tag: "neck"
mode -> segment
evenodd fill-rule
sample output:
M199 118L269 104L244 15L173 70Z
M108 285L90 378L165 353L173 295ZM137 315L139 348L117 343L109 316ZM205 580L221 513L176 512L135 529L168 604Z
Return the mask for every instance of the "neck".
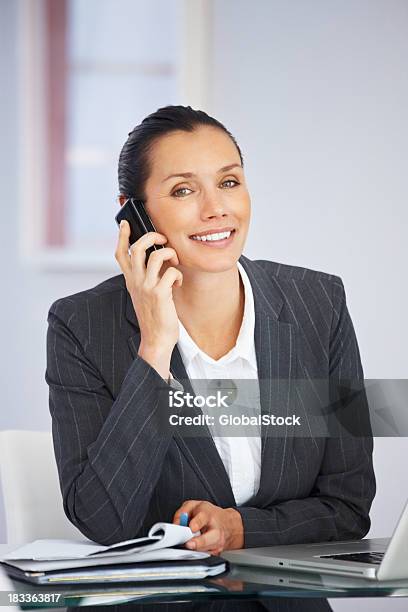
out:
M198 338L215 339L233 334L238 335L242 321L244 309L244 289L238 268L237 266L229 270L217 273L182 270L183 276L183 287L173 287L173 297L179 318L185 328L194 339Z

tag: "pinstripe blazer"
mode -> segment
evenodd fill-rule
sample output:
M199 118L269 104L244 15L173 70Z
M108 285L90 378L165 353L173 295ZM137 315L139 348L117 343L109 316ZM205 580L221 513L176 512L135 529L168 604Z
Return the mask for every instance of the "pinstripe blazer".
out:
M86 536L104 544L144 535L155 521L172 521L173 514L186 499L207 500L223 508L232 507L239 511L243 522L245 547L357 538L363 537L369 529L369 511L375 492L375 480L372 463L372 440L370 436L356 438L346 433L334 438L292 437L263 437L260 489L244 506L237 507L226 471L211 437L190 438L159 432L161 397L157 389L164 381L154 368L137 355L141 333L123 275L117 275L91 289L58 300L51 305L48 317L46 380L48 384L55 453L66 515ZM246 270L253 289L255 312L255 344L259 376L262 413L268 413L271 405L286 412L270 381L277 379L363 379L358 346L346 303L343 283L338 276L264 260L253 261L242 255L240 261ZM188 383L188 377L176 344L171 357L171 369L175 377Z

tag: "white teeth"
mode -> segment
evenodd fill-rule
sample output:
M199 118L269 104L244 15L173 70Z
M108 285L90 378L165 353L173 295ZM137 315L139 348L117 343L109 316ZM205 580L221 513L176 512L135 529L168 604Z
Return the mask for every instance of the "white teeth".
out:
M203 236L192 236L192 239L205 242L206 241L214 241L224 239L229 237L231 233L231 231L226 231L228 232L216 233Z

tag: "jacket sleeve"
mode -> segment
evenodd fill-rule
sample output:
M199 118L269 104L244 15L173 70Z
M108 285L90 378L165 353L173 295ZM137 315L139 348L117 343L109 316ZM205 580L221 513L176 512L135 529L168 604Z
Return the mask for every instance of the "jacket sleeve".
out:
M157 482L171 439L170 428L163 426L163 416L167 412L164 403L168 398L166 392L167 384L153 367L139 357L133 361L124 379L117 397L113 398L93 360L86 351L86 339L81 337L82 326L78 324L75 304L67 298L53 303L48 316L46 381L49 386L49 405L51 414L54 446L65 512L70 521L88 538L106 544L136 537L146 515L152 494Z
M364 379L359 350L352 322L348 310L342 281L337 276L333 286L332 300L333 310L329 357L329 381L332 389L345 388L352 382L362 383L359 407L364 414L356 414L356 422L365 424L364 430L356 431L349 428L342 428L334 435L327 438L319 474L308 498L288 500L266 508L236 507L242 518L244 530L244 547L250 547L364 538L370 527L369 512L376 488L375 478L372 461L373 442L369 425L368 409L363 383Z

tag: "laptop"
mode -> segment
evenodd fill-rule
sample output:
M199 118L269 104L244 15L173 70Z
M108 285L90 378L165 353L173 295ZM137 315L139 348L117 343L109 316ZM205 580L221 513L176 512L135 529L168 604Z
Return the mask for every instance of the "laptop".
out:
M262 587L269 585L283 589L287 588L314 591L318 590L326 594L324 596L330 597L332 592L344 591L349 597L355 591L358 597L364 593L382 596L408 596L408 580L398 580L376 581L362 578L298 571L245 566L241 565L232 565L227 579L244 581L248 583L262 585Z
M391 538L383 538L307 544L252 548L228 551L223 552L221 556L231 562L236 564L290 570L330 574L351 577L356 577L379 581L408 579L408 555L406 551L408 547L408 501Z

